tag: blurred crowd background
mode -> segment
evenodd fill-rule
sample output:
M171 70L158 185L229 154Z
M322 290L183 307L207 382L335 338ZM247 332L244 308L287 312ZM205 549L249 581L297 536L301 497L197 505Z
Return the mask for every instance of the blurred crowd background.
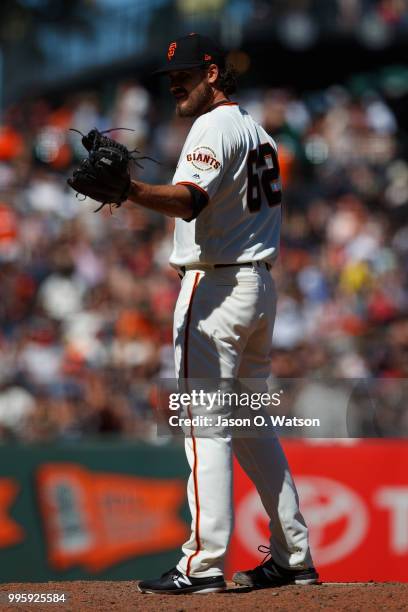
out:
M172 318L179 287L179 277L167 264L172 245L173 221L133 205L94 214L96 202L79 200L65 181L84 153L78 131L124 127L134 130L113 132L114 138L161 161L160 166L146 161L145 170L134 172L141 180L169 183L191 123L175 117L166 85L157 85L136 70L124 69L105 88L83 79L29 95L18 89L5 104L0 131L0 440L39 441L57 439L77 439L96 434L117 434L164 443L166 438L156 439L157 381L173 377ZM236 49L231 55L242 75L242 86L234 97L278 141L284 191L281 255L273 271L279 294L271 378L304 379L287 413L303 415L320 400L325 405L348 402L353 379L367 382L353 414L352 435L405 436L408 431L407 391L408 365L408 143L406 110L408 78L403 66L373 66L370 72L337 81L335 68L331 80L312 90L298 88L294 72L283 82L251 80L251 45L242 40L244 50ZM250 32L258 18L261 36L269 19L279 18L305 49L304 31L319 32L334 10L338 29L349 32L367 22L366 32L378 33L397 36L408 28L407 1L340 0L320 3L247 1L191 3L179 0L177 10L196 15L195 26L210 29L215 11L228 10L242 26L244 16Z

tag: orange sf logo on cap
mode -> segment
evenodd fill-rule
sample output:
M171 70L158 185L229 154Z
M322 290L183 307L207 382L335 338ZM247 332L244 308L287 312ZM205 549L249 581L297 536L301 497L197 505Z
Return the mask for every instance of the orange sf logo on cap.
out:
M172 42L169 46L167 56L169 61L172 59L175 53L176 47L177 49L177 44L176 42Z

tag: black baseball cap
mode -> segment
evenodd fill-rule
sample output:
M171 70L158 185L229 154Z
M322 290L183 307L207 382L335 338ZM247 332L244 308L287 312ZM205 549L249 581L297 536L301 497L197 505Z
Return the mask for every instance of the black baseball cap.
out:
M213 63L217 65L222 69L225 65L225 54L221 48L209 37L191 32L188 36L181 37L171 42L168 47L167 54L167 61L165 65L152 74L158 75L165 74L177 70L184 70L202 67Z

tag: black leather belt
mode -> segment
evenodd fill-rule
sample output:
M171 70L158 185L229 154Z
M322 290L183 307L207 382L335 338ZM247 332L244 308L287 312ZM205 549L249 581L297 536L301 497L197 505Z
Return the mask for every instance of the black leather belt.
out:
M253 262L236 263L224 264L215 264L214 263L213 268L236 267L259 267L263 265L269 270L271 269L271 265L269 263L262 261L255 261ZM179 269L181 272L184 277L186 271L186 267L184 266L180 266Z
M214 264L213 268L218 268L236 266L245 267L249 267L265 265L265 267L269 270L271 266L270 265L269 263L262 261L256 261L252 262L239 263L227 264Z

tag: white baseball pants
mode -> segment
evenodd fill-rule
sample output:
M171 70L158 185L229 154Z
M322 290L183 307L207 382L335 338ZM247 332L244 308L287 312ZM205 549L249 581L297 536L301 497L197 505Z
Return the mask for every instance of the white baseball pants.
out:
M276 436L235 438L227 429L220 436L196 437L193 426L185 440L185 449L191 472L188 484L188 501L192 517L191 538L181 547L184 554L177 567L184 574L205 577L223 573L223 563L233 526L232 471L232 453L234 452L240 464L256 486L270 521L270 546L273 559L284 568L300 568L313 566L309 549L307 528L299 509L297 492L284 453ZM238 266L215 268L202 265L186 271L176 306L174 321L174 339L177 376L180 381L194 380L195 388L198 379L267 379L270 373L271 344L276 307L276 294L273 279L263 263L250 267ZM255 548L263 542L253 542Z

